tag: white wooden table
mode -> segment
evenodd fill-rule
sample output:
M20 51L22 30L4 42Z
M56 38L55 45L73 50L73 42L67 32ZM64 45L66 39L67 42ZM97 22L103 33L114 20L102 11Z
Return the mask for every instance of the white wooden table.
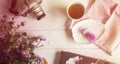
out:
M39 35L41 34L47 38L47 41L50 43L46 43L44 47L40 48L37 48L35 51L35 53L46 58L47 59L49 64L58 64L60 58L58 52L63 51L67 51L80 54L83 55L89 56L91 57L103 59L113 62L117 64L120 64L120 47L116 50L112 56L110 56L93 44L84 44L84 42L80 44L76 44L73 39L72 36L71 30L68 28L69 26L70 21L67 16L66 13L66 8L68 5L69 4L73 2L78 1L84 4L86 8L89 0L58 0L43 0L42 4L41 5L43 8L46 14L46 17L38 21L34 18L28 15L27 17L20 17L22 16L16 17L16 19L15 20L19 22L24 21L25 21L28 23L24 26L26 27L21 28L21 30L26 31L30 34L35 35ZM3 14L7 14L11 17L13 16L12 14L8 12L8 11L10 4L10 0L0 0L0 19Z

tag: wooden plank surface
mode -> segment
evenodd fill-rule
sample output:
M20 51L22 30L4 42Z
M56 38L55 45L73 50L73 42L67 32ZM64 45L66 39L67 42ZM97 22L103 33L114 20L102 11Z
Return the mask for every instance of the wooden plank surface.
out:
M108 60L109 61L117 63L115 64L120 64L120 47L118 48L112 56L107 55L106 53L93 44L84 44L84 40L82 43L78 44L75 43L72 37L72 35L71 31L68 27L71 20L66 16L66 9L67 5L75 1L79 1L83 3L85 6L86 8L87 4L88 3L86 2L90 0L65 0L66 1L60 0L44 0L42 4L41 4L43 8L45 11L46 15L47 16L40 20L39 21L29 15L26 17L19 16L15 16L12 14L8 12L8 10L10 6L10 0L0 0L0 18L1 18L3 14L7 14L10 17L15 17L15 19L17 22L18 23L24 21L26 21L26 25L23 27L19 29L22 31L27 31L28 34L38 36L36 35L41 35L41 34L47 38L48 43L45 43L45 46L41 48L37 48L35 51L35 53L46 58L47 59L49 64L58 64L59 60L60 57L58 56L59 57L55 56L59 54L56 53L62 51L67 51L76 53L92 57Z

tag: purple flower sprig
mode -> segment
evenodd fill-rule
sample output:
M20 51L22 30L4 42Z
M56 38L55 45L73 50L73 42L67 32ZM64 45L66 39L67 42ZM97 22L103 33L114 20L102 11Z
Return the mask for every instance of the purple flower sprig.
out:
M46 42L46 38L44 36L40 35L38 36L37 36L33 38L34 40L34 41L33 45L37 48L44 46L44 42Z
M83 28L85 29L82 29L82 33L86 38L87 36L87 39L91 42L95 42L96 41L96 37L94 33L90 32L89 32L87 28Z
M27 58L31 58L31 55L29 51L27 50L22 50L21 52L24 57Z

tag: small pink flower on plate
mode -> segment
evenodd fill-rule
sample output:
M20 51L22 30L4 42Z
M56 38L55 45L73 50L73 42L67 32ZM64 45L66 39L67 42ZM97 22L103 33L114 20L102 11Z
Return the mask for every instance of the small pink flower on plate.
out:
M83 28L85 29L82 29L82 34L87 37L87 39L91 42L95 42L96 41L96 37L94 33L90 32L89 31L87 28Z

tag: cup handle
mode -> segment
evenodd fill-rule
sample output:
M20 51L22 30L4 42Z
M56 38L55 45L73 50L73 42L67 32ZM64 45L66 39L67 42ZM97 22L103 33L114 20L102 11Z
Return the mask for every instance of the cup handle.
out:
M75 22L75 20L72 20L70 24L69 29L73 29L72 28Z

